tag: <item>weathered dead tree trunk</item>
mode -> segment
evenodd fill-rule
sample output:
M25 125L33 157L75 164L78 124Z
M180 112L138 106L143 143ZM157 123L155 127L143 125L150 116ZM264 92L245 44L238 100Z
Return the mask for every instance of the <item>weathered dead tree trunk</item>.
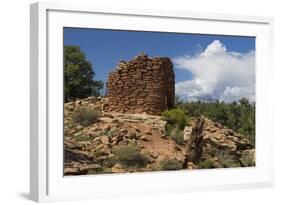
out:
M196 121L195 125L192 130L191 135L188 142L187 143L187 152L183 168L187 168L188 166L188 162L192 162L194 164L198 164L201 158L203 151L203 135L202 133L205 122L204 118L200 118Z

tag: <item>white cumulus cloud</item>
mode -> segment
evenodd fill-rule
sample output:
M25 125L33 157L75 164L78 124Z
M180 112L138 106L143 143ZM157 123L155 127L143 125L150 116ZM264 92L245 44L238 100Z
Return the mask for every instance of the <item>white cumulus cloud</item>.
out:
M248 53L230 52L227 49L219 40L216 40L207 46L207 48L200 53L194 56L184 56L172 59L176 69L185 69L192 73L194 79L180 82L175 85L176 90L176 94L185 99L191 100L218 99L226 102L230 102L241 99L242 97L246 97L251 101L255 101L255 51L249 51Z

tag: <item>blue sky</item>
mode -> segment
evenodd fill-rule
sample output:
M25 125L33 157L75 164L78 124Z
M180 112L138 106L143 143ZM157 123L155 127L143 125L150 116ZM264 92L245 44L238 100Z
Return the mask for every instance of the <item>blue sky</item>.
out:
M227 69L227 63L226 59L229 59L241 67L245 66L240 60L255 50L255 38L251 37L229 36L190 34L167 33L153 32L125 31L94 29L64 28L64 45L76 45L80 46L82 51L87 54L87 59L92 62L94 70L96 74L95 79L106 81L108 73L116 67L117 63L121 60L128 60L142 52L146 53L150 56L164 56L169 57L173 60L176 82L176 92L184 98L189 99L198 99L202 97L210 95L216 98L220 98L223 92L227 90L235 92L239 92L239 86L231 84L229 89L227 85L218 89L213 87L209 90L204 87L204 83L198 84L199 81L204 79L198 71L201 64L208 70L208 65L213 63L212 70L220 73ZM203 53L207 53L208 47L212 54L204 57ZM196 91L204 89L205 92L193 93L190 91ZM249 68L246 66L249 71L254 74L254 68ZM178 90L188 90L188 94ZM220 61L225 61L224 65L221 65ZM197 89L189 91L193 87ZM181 83L187 82L185 86ZM220 56L216 55L221 51ZM248 60L245 64L249 64ZM205 70L200 71L205 73Z

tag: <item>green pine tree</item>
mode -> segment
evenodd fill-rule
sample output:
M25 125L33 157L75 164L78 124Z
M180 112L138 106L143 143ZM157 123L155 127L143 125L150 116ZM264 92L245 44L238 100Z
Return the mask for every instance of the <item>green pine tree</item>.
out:
M101 91L103 87L103 81L95 81L94 78L95 74L93 70L92 65L86 58L86 56L81 50L79 46L64 46L64 98L66 102L80 98L84 98L90 96L99 96Z

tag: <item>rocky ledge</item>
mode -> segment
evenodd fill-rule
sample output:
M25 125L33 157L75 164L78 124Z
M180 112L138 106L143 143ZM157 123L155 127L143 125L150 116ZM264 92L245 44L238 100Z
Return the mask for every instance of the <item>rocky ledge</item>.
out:
M91 98L81 100L65 104L64 133L64 175L77 175L105 173L115 173L165 170L211 168L244 167L255 166L255 149L245 137L211 120L204 117L197 119L191 119L189 125L186 126L183 132L184 142L179 144L169 137L165 131L166 121L159 116L143 114L125 114L102 112L103 103L107 99ZM73 122L72 118L74 110L82 106L86 106L90 108L101 110L101 115L98 120L86 126L82 126ZM125 162L121 160L124 155L130 159ZM125 155L127 150L128 156ZM125 153L121 151L125 149Z

